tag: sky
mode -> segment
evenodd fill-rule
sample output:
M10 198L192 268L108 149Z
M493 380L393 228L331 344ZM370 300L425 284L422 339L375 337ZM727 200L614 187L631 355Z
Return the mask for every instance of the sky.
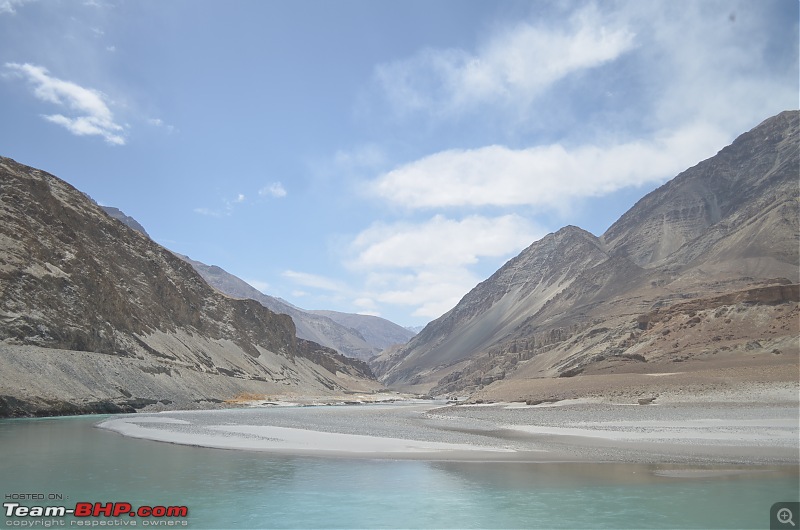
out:
M577 225L599 236L636 201L682 171L711 156L769 116L798 107L798 1L790 0L485 1L481 0L0 0L0 154L59 176L103 205L117 207L140 222L158 244L208 264L218 265L262 291L304 308L378 315L404 326L420 326L450 310L468 291L533 242L566 225Z

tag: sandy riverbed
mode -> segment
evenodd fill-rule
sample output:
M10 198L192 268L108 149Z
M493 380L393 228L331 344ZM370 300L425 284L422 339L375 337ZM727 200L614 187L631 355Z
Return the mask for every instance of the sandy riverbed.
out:
M798 407L792 403L776 404L686 403L642 406L601 403L575 403L556 406L521 406L517 404L495 404L479 406L447 406L431 402L342 406L294 407L267 407L209 411L176 411L115 417L101 423L99 427L133 437L185 445L303 455L403 459L495 461L569 461L718 464L800 464Z

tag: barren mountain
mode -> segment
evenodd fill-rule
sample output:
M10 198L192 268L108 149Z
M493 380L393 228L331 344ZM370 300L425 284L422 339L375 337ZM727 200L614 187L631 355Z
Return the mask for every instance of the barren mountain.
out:
M102 210L110 216L118 220L127 226L149 237L149 235L141 224L132 217L127 215L117 208L108 206L101 206Z
M383 318L375 316L340 312L327 310L313 310L308 312L310 313L328 318L341 325L358 333L365 341L376 349L374 356L378 354L387 347L398 344L404 344L416 334L409 330Z
M274 312L291 316L295 324L298 338L306 339L336 350L346 356L368 361L390 345L405 343L415 334L387 320L377 317L330 311L306 311L283 300L260 292L245 281L217 266L203 263L181 254L174 253L179 257L190 264L203 278L210 285L228 296L255 300ZM105 212L130 227L146 235L146 231L135 219L112 207L101 206Z
M289 315L295 323L298 337L316 342L322 345L336 350L346 356L363 360L367 360L377 355L388 345L407 342L413 333L387 320L377 317L327 311L306 311L280 299L262 293L234 275L217 266L211 266L178 254L183 259L192 265L197 271L211 286L232 297L253 299L275 312Z
M333 349L346 356L366 361L379 354L388 346L407 343L414 333L383 318L332 311L307 311L279 298L265 294L240 278L215 265L207 265L182 254L174 253L180 258L190 264L209 285L234 298L249 298L256 301L271 311L292 317L296 328L298 338L309 340ZM102 206L103 211L131 228L147 235L143 226L132 217L126 215L117 208Z
M712 157L689 169L640 200L599 238L576 227L567 227L536 242L467 294L452 310L430 324L403 348L391 350L370 362L382 381L397 387L437 393L473 393L477 396L531 399L585 380L573 376L623 372L667 372L665 366L692 366L701 361L704 368L735 363L791 367L795 378L798 359L798 174L798 111L792 111L770 118ZM556 386L546 381L558 378Z
M0 157L0 394L0 416L126 410L158 402L185 405L233 399L242 394L260 395L291 392L320 395L336 391L369 389L378 387L366 365L317 344L297 338L291 317L274 313L253 300L234 300L211 288L191 266L145 236L112 218L83 194L54 176Z

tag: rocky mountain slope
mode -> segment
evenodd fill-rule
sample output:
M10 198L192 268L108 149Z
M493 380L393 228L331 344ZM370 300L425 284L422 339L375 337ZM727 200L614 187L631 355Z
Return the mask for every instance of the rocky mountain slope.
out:
M112 218L82 193L48 173L0 157L0 393L0 415L47 414L125 410L159 402L183 406L233 399L242 394L259 395L282 393L324 394L336 391L373 389L379 386L365 364L314 343L297 338L291 317L275 314L253 300L234 300L211 288L191 266L140 233Z
M416 333L385 319L377 316L348 313L326 310L312 310L308 313L327 318L346 328L356 331L365 341L376 349L374 356L390 346L407 343Z
M467 294L452 310L430 324L403 348L388 351L371 362L374 371L388 385L421 391L524 398L537 394L537 388L553 388L546 380L558 378L563 388L571 377L595 373L661 371L658 364L703 361L705 367L737 360L758 363L782 353L781 361L796 369L798 354L798 174L798 112L792 111L770 118L713 157L690 168L639 201L599 238L576 227L567 227L536 242Z
M192 265L197 271L211 286L232 297L253 299L275 312L289 315L295 323L298 337L316 342L322 345L336 350L346 356L363 360L367 360L377 355L386 347L393 344L405 343L412 337L413 333L385 319L366 315L360 315L330 311L305 311L283 300L262 293L234 275L217 266L210 266L179 254L177 255Z
M306 311L281 299L264 294L236 276L215 265L208 265L181 254L174 254L190 264L203 278L210 285L223 293L235 298L254 299L274 312L291 316L295 324L298 337L316 342L322 345L336 350L346 356L366 360L377 355L388 346L405 343L415 334L385 319L370 316L326 311ZM105 212L132 228L146 235L146 231L135 219L112 207L101 206Z

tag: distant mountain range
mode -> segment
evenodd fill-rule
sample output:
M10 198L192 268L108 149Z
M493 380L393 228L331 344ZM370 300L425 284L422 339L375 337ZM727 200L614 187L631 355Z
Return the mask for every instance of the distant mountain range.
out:
M256 301L233 299L210 287L190 265L142 234L113 219L85 195L53 175L0 157L0 375L0 416L129 411L148 405L198 407L241 397L293 393L315 395L376 389L380 387L364 362L344 356L331 349L298 337L291 317L272 312Z
M800 113L792 110L770 118L709 159L695 165L640 200L600 237L570 225L535 242L464 296L457 305L403 344L414 333L377 317L301 309L260 292L225 270L176 255L152 241L138 223L115 208L101 207L67 183L43 171L0 157L0 417L131 411L150 405L186 408L206 407L227 401L274 395L326 395L377 390L386 386L415 392L493 400L562 399L570 383L592 381L592 385L620 384L619 375L640 374L641 389L651 388L652 377L718 368L711 379L729 385L734 373L753 373L797 382L800 327Z
M728 359L737 354L790 350L796 357L798 329L798 177L798 111L788 111L767 120L710 159L702 161L643 198L599 237L571 225L538 240L473 289L452 309L431 323L404 346L387 351L370 362L374 372L389 386L425 392L501 395L506 387L522 393L538 379L621 370L620 366L651 361L681 361L689 358Z
M322 345L336 350L346 356L366 360L378 355L387 347L405 343L415 335L414 331L399 326L385 319L373 316L321 310L309 311L297 307L279 298L267 295L259 291L243 280L215 265L208 265L181 254L175 253L179 257L193 266L206 282L223 293L234 298L252 299L257 301L274 312L291 316L296 326L298 337L316 342ZM147 236L145 229L133 218L126 215L117 208L102 206L106 213Z
M274 312L289 315L295 323L298 337L316 342L324 346L332 348L349 357L367 360L381 353L387 346L406 343L415 334L385 319L373 316L325 311L306 311L278 298L263 294L239 278L216 266L210 266L182 255L176 254L192 265L209 284L227 295L237 298L254 299Z

